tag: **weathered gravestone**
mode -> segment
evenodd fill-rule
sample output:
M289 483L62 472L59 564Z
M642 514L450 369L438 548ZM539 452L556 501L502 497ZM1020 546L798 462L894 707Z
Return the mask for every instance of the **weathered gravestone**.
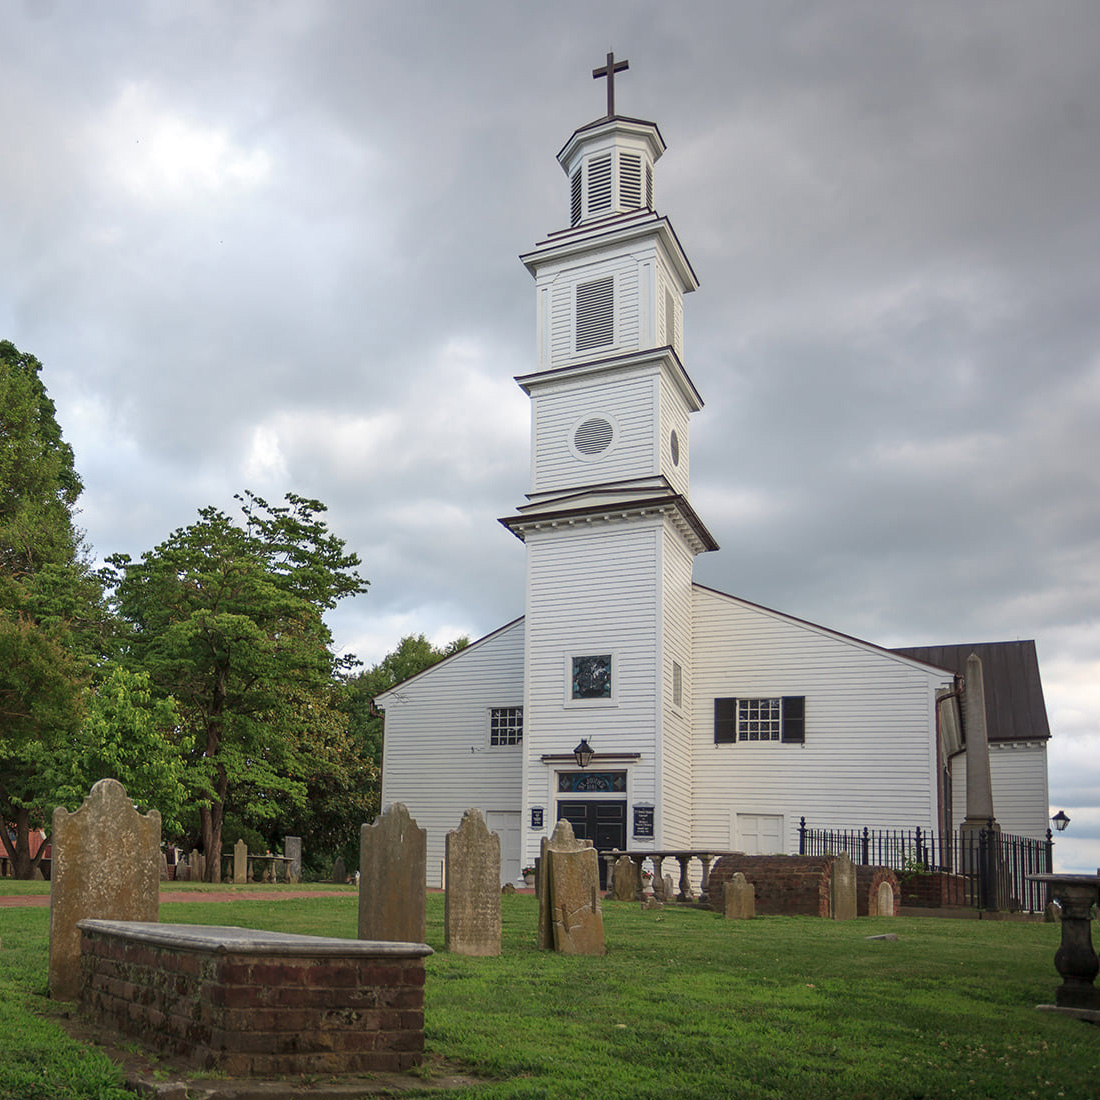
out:
M361 828L359 918L359 939L419 943L426 940L426 831L418 827L403 803L395 803L371 825L364 824Z
M154 922L158 920L161 816L156 809L139 815L119 781L105 778L95 784L79 809L72 814L62 807L55 808L52 821L53 855L50 898L49 987L53 999L75 1000L80 993L80 933L76 922L87 918L94 919Z
M190 875L190 880L198 882L205 881L205 876L206 862L204 854L198 851L192 851L189 859Z
M755 917L755 890L753 885L747 881L744 874L739 871L732 875L731 879L723 884L723 909L725 917L731 919L750 919Z
M590 841L577 841L569 823L563 820L558 822L552 836L542 840L542 857L539 864L539 945L569 954L604 954L606 950L600 900L598 856Z
M248 882L248 850L247 845L243 839L238 839L234 846L233 853L233 884L243 884Z
M342 857L338 856L333 864L332 879L333 883L347 884L347 875L345 863Z
M497 956L501 949L501 906L500 880L501 848L499 835L488 828L479 809L467 809L458 829L447 833L445 844L446 874L445 903L445 946L448 951L471 956Z
M615 901L634 901L640 896L640 875L638 865L627 855L623 855L616 860L613 866L612 896Z
M887 881L881 881L876 894L876 912L872 915L893 917L895 913L895 896L892 884Z
M301 863L302 857L302 838L295 836L285 836L284 841L284 854L290 862L287 865L287 881L291 883L300 883L302 871Z
M833 920L852 920L857 919L856 872L848 853L842 853L832 862L830 884L830 910Z

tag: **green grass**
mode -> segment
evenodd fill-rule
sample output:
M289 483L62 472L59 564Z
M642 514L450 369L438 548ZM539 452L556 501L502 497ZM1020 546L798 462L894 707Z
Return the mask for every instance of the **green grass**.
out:
M498 959L474 959L442 953L443 896L429 895L429 941L438 953L427 960L426 1029L428 1053L491 1080L473 1090L432 1096L476 1098L595 1098L736 1097L745 1100L916 1100L924 1098L1083 1100L1100 1096L1100 1028L1035 1010L1035 1004L1051 1001L1059 980L1052 963L1061 930L1055 925L923 919L867 920L843 923L806 918L768 918L733 923L704 912L667 907L658 913L607 901L604 910L609 952L601 958L570 958L534 949L535 900L525 895L504 897L504 954ZM122 1098L106 1061L72 1043L49 1019L51 1004L45 997L47 911L40 909L0 909L0 1098ZM356 931L356 898L346 892L327 898L162 904L162 921L228 924L349 937ZM897 942L869 941L867 935L898 932Z

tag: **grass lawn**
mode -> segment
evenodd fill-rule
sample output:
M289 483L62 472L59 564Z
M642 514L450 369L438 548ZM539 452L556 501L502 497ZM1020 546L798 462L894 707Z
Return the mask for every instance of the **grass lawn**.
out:
M1061 930L1055 925L922 919L877 919L843 923L807 918L762 918L749 922L724 921L710 913L668 907L657 913L610 901L604 907L609 953L601 958L571 958L534 950L535 899L525 895L504 897L504 955L497 959L471 959L443 953L443 897L433 893L428 900L428 940L438 953L427 960L427 1052L492 1080L476 1089L432 1096L555 1098L735 1097L747 1100L929 1098L1100 1098L1100 1028L1034 1010L1035 1003L1050 1002L1059 980L1052 963ZM59 1009L45 997L48 912L43 909L0 909L0 1100L123 1100L114 1069L98 1052L74 1044L49 1017ZM355 935L356 898L346 891L322 898L162 904L162 921L238 925L325 935ZM898 941L869 941L867 935L896 931Z

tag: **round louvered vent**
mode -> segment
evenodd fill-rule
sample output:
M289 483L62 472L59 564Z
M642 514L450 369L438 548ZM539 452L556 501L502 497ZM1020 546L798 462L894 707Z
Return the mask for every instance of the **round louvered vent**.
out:
M574 448L583 455L596 455L606 450L614 440L614 428L609 421L601 417L594 417L584 420L576 429L574 435Z

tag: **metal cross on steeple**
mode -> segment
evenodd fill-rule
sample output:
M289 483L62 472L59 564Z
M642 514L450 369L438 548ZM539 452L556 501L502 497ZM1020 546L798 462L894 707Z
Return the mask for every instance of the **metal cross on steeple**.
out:
M615 73L627 70L629 66L629 61L615 62L613 52L609 52L606 57L606 66L594 69L592 75L595 80L606 76L607 80L607 117L611 119L615 115L614 96L614 79Z

